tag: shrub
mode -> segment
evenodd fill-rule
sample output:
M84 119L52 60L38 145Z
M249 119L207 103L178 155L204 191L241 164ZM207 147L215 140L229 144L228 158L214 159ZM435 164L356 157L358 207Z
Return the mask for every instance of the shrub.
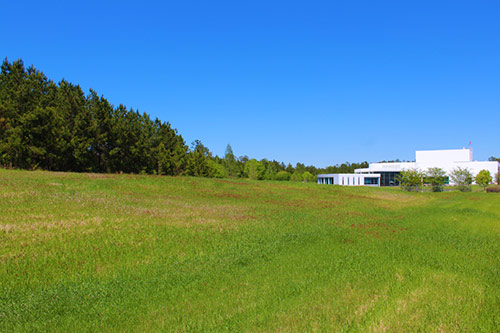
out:
M297 171L295 171L291 176L290 180L296 182L301 182L303 180L302 173L301 173Z
M209 168L209 174L208 172L209 177L218 178L226 178L228 175L226 168L222 165L212 160L207 160L208 170Z
M493 193L500 193L500 186L491 186L486 188L486 192Z
M318 178L309 172L307 171L302 174L303 180L305 182L316 182L317 179Z
M291 176L289 172L285 171L279 171L275 176L275 178L274 179L278 181L289 181Z

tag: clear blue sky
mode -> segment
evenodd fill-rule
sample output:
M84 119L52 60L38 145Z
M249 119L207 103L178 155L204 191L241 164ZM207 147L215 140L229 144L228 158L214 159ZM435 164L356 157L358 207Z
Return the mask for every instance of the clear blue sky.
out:
M43 71L48 77L57 81L63 78L104 95L114 106L122 103L171 123L183 136L188 144L198 138L216 154L223 155L227 144L231 144L236 155L323 166L344 162L414 159L414 150L460 148L472 141L476 160L500 155L500 1L393 1L123 1L0 1L0 55L12 61L19 58Z

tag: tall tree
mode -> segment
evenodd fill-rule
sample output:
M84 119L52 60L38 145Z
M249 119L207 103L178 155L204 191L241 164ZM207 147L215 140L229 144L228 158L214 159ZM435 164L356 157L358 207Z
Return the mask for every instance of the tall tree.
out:
M210 177L210 169L207 160L209 159L210 155L209 149L205 147L200 140L196 140L192 143L192 147L189 153L186 173L192 176Z
M239 175L239 170L236 159L231 146L229 143L226 148L225 154L224 157L224 165L228 172L228 176L235 177Z
M122 105L115 109L104 97L99 95L92 89L86 97L80 87L63 80L57 85L32 66L26 69L21 59L11 63L6 58L1 67L0 80L0 164L14 167L31 169L39 167L50 170L61 170L103 172L137 172L179 174L185 171L187 153L188 149L180 135L166 123L151 119L146 113L141 114Z
M250 159L245 165L245 174L246 174L248 178L255 180L262 180L264 176L265 170L263 163L255 159Z

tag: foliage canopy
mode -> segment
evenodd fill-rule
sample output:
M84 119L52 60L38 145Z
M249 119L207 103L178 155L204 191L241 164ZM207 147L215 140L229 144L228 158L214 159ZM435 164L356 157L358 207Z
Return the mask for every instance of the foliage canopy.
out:
M426 181L432 185L432 191L435 192L442 192L443 190L443 185L445 184L446 178L446 172L441 168L438 167L428 168Z
M411 170L407 170L401 171L401 172L399 176L400 187L407 191L419 191L423 183L423 179L425 176L425 174L419 170L415 169L409 169Z
M489 171L487 170L482 170L476 175L475 180L475 182L479 185L486 189L486 188L492 181L492 177Z
M451 180L457 187L461 192L470 192L471 190L470 184L471 185L473 181L473 177L470 171L466 168L457 167L457 168L453 170L450 174L450 178Z

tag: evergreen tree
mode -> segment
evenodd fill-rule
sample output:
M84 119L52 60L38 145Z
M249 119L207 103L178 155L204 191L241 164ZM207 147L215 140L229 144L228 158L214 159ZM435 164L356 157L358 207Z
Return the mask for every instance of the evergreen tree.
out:
M151 120L149 115L136 112L121 105L115 109L104 97L99 95L92 89L86 97L80 87L63 80L57 85L48 79L44 74L33 67L25 68L21 59L11 63L6 58L1 66L0 79L0 165L27 169L40 168L51 170L103 172L140 172L170 174L180 174L185 171L188 149L180 135L166 123Z
M58 138L60 161L58 169L64 171L79 171L79 162L75 155L75 151L78 146L78 143L84 138L78 137L78 133L75 131L79 117L83 114L86 102L84 93L79 86L76 86L63 80L59 84L55 98L55 105L56 111L61 119L60 130L58 134Z
M265 168L265 172L263 176L263 179L268 180L274 180L277 173L278 172L276 167L273 163L269 162L267 162Z
M305 172L306 170L305 165L301 163L296 163L295 170L297 172L301 174Z
M234 177L239 176L240 173L239 170L236 159L231 146L229 143L226 148L225 154L224 157L224 165L227 171L229 176Z
M210 169L207 161L210 157L210 153L208 149L199 140L195 140L192 144L192 148L189 153L186 173L191 176L206 177L210 177Z

